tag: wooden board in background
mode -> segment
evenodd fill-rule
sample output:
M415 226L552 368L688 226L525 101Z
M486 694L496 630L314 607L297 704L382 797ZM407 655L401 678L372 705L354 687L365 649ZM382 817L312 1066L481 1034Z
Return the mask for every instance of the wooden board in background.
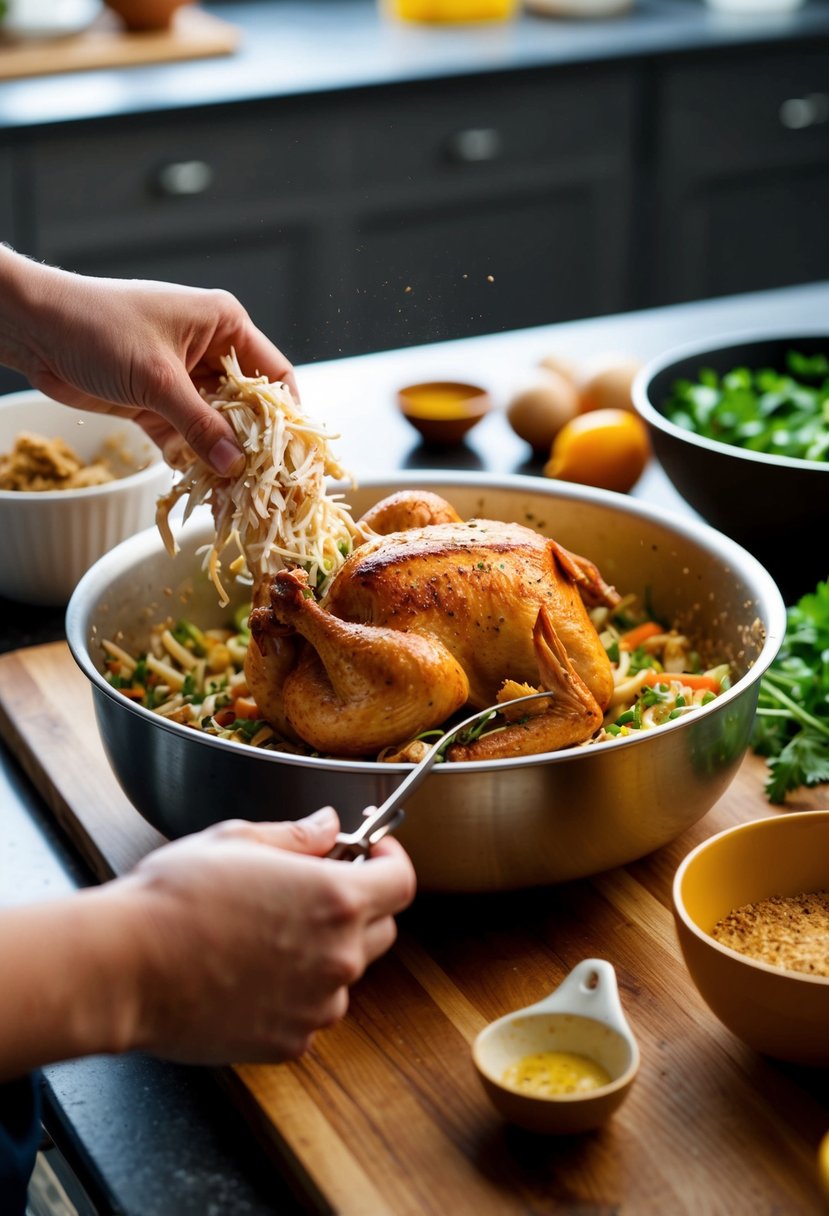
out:
M85 70L154 64L230 54L237 49L242 32L235 26L195 6L186 6L177 12L168 31L128 32L113 13L103 12L86 30L64 37L14 41L0 37L0 80L6 80Z
M763 797L764 762L750 755L730 789L706 818L671 845L632 865L559 887L497 896L420 896L400 921L400 941L353 990L350 1012L342 1023L317 1037L311 1051L297 1064L228 1068L221 1076L253 1128L293 1177L310 1210L353 1216L522 1216L581 1216L621 1210L638 1216L755 1216L762 1213L824 1213L816 1172L816 1148L829 1123L826 1078L757 1057L718 1024L697 995L678 953L670 910L670 883L678 861L695 843L729 824L777 813ZM469 1045L485 1022L549 993L582 957L608 957L616 966L623 1002L642 1049L642 1069L630 1097L610 1123L599 1132L564 1140L539 1139L503 1125L486 1100L471 1063ZM58 818L101 879L123 872L162 839L126 801L109 769L97 733L88 684L62 642L0 657L0 731ZM790 810L826 805L826 790L799 794Z

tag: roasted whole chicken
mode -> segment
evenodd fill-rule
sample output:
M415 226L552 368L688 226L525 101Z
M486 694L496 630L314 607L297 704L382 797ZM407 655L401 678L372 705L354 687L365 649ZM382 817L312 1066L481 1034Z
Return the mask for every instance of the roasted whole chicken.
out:
M359 521L367 538L349 557L318 604L308 587L304 571L288 570L263 578L255 588L246 676L261 712L281 734L331 756L364 757L404 745L467 705L477 709L536 690L550 690L550 699L535 703L542 711L449 750L450 760L494 759L546 752L587 740L600 726L613 689L612 668L587 610L597 604L615 605L619 598L592 563L522 525L486 519L462 520L446 501L431 493L404 491L380 502Z

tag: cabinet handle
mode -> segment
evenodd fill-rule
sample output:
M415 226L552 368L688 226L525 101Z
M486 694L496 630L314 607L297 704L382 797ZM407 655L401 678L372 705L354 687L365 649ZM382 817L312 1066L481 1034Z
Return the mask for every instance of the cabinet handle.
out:
M206 161L196 160L172 162L162 167L156 175L156 184L160 193L169 196L191 196L205 193L212 183L214 175L212 167Z
M477 163L494 161L502 154L503 142L500 132L494 128L470 128L456 132L447 140L446 149L450 159L462 163Z
M779 111L779 118L782 125L788 129L797 130L823 124L829 122L829 94L819 92L807 94L802 97L786 99L781 105Z

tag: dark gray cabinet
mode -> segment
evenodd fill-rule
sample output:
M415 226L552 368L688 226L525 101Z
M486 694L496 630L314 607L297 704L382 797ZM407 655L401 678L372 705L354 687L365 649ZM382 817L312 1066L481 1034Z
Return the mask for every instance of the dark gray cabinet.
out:
M17 170L17 157L14 147L0 147L0 240L16 247L22 240L18 220L18 207L17 203L19 178ZM0 366L0 393L10 392L28 387L27 382L20 376Z
M631 72L612 65L588 70L545 71L365 89L348 94L81 124L32 134L26 161L31 197L32 253L84 273L167 279L229 289L242 299L254 318L297 362L516 327L621 309L627 300L628 223L631 205L635 81Z
M407 82L45 126L10 133L0 145L0 224L28 253L86 273L162 279L229 289L243 301L256 321L297 363L829 277L829 38L803 42L550 66Z
M334 203L344 178L336 129L327 120L327 108L312 102L302 107L276 106L171 114L144 120L116 120L35 136L29 157L33 201L34 253L82 273L161 279L230 290L244 302L257 324L285 346L297 362L329 354L325 341L329 278L324 254Z
M13 154L12 150L0 147L0 240L13 244L16 239L16 234L14 220L14 173Z
M824 46L723 57L660 68L655 149L655 255L651 263L650 299L664 303L799 283L829 278L829 48Z
M390 100L371 136L371 114L362 112L353 163L362 185L352 216L354 243L349 275L354 295L347 320L352 341L361 349L395 347L526 326L621 309L626 305L632 182L635 79L627 70L594 68L589 72L539 72L520 80L456 82L453 88L431 85L405 90Z

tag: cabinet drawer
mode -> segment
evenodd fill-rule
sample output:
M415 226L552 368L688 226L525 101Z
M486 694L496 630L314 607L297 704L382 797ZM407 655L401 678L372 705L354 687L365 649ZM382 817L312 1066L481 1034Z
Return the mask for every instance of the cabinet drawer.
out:
M224 288L243 300L254 322L264 331L272 335L295 361L309 357L308 350L313 335L308 294L308 233L300 229L278 234L258 234L254 240L238 240L214 247L182 242L173 249L147 248L99 256L87 255L79 257L69 268L82 273L117 277L165 280L203 288Z
M317 117L317 106L312 103L299 112L293 107L280 107L278 114L245 108L228 115L168 116L164 118L98 126L70 135L57 134L37 141L32 153L36 229L42 255L108 240L136 240L155 230L171 236L199 231L208 234L233 221L242 223L247 216L271 215L286 195L294 198L329 188L337 173L338 144L329 124Z
M796 53L784 52L702 62L672 68L664 73L658 111L661 116L660 150L665 163L678 173L697 174L703 171L754 167L761 164L803 162L829 156L829 52L824 48L806 48Z
M652 261L660 277L659 299L666 302L762 290L829 278L829 243L826 236L829 207L829 161L825 164L714 177L704 188L693 189L675 200L671 210L670 240L664 242L662 255Z
M594 65L590 71L528 72L519 77L499 76L411 85L365 95L355 104L351 133L352 168L356 185L410 182L415 186L425 178L439 179L466 174L473 177L558 163L565 174L569 166L597 156L619 160L629 154L634 92L633 79L624 69L602 71Z
M349 335L361 350L406 346L530 326L587 315L620 311L624 305L625 236L629 211L624 191L575 180L565 188L557 186L531 194L481 198L474 207L468 203L379 213L363 218L358 242L361 253L355 264L356 296L364 304L361 314L348 317Z

